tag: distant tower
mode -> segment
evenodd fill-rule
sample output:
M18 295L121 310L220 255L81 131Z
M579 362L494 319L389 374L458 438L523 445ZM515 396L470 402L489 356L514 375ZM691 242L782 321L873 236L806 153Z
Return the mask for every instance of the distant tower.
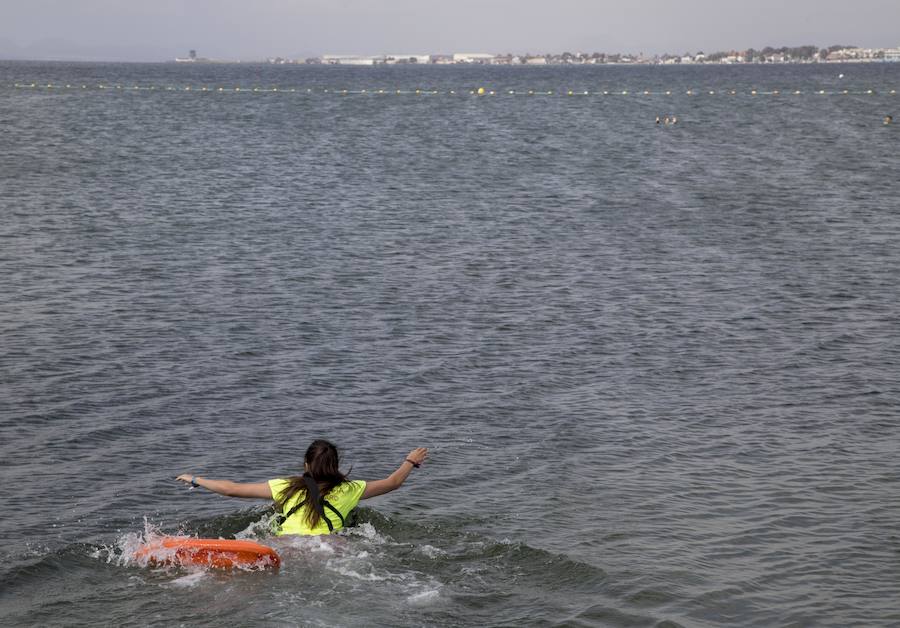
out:
M189 51L189 58L192 60L196 60L196 50L193 50L193 49Z

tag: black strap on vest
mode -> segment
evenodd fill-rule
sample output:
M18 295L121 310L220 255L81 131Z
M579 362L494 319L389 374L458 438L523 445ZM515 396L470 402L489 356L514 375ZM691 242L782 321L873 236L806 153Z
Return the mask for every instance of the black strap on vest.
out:
M320 515L324 520L328 528L330 533L334 531L333 523L325 513L324 508L326 507L336 514L340 520L342 528L345 526L345 521L343 516L338 509L320 495L318 484L308 473L304 473L303 477L307 488L307 498L301 501L290 510L283 518L281 523L283 523L307 502L311 502Z
M336 514L340 520L342 528L345 524L344 517L337 508L336 508L329 502L323 498L321 502L323 506L328 508ZM333 525L328 517L324 513L324 508L320 515L324 518L329 530L329 532L333 532Z

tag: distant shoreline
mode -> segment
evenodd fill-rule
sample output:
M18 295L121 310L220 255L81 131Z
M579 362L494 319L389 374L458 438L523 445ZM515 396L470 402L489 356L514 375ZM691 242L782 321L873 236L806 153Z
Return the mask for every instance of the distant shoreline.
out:
M12 58L5 61L74 63L122 63L200 65L302 65L371 67L388 65L409 66L507 66L511 67L572 66L640 66L777 65L802 65L900 62L900 46L893 48L864 48L853 45L834 45L824 48L811 45L793 47L783 46L779 48L768 46L758 50L754 48L706 53L700 52L675 55L668 53L650 55L629 53L571 52L536 54L501 54L477 52L464 53L394 54L361 55L357 54L321 54L304 58L278 56L252 60L234 59L221 59L199 55L197 50L191 49L187 57L178 57L162 60L144 60L56 59L52 58L36 59Z
M293 63L277 64L264 60L241 61L219 60L189 62L177 62L173 60L151 61L41 59L0 58L0 63L96 65L106 64L125 65L204 66L262 66L311 67L343 70L355 68L382 69L386 68L409 69L424 68L485 68L530 69L572 68L598 69L603 67L652 68L711 68L774 67L799 66L893 65L897 62L882 60L863 60L763 63L695 63L685 64L609 62L594 64L542 64L538 65L522 64L468 64L464 63L444 64L380 64L366 65L315 63Z

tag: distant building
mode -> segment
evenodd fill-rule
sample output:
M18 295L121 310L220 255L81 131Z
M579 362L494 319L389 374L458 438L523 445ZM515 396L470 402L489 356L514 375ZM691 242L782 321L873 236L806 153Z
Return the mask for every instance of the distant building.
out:
M883 54L886 60L886 50L855 48L845 48L832 51L826 59L833 62L862 61L868 61L881 59Z
M525 59L525 64L530 65L547 65L547 58L542 56L540 57L529 57Z
M392 54L384 56L384 63L389 64L428 64L432 62L431 55Z
M884 54L884 60L888 62L900 62L900 47L890 49L885 49Z
M323 55L321 58L323 64L336 65L372 66L376 64L377 61L375 57L366 57L351 55Z
M510 65L514 63L520 63L513 55L508 54L506 55L495 56L491 61L491 64L496 65Z
M453 53L453 59L454 63L490 63L494 56L493 54L481 53Z

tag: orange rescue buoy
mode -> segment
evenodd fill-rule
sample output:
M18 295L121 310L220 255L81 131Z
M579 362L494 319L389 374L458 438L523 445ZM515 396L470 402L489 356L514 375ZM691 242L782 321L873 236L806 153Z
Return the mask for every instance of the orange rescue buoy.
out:
M250 569L278 568L281 561L276 551L270 547L252 541L223 539L206 539L190 537L177 537L167 536L152 540L140 547L134 554L136 560L146 560L149 565L172 564L185 566L189 565L223 569L241 568Z

